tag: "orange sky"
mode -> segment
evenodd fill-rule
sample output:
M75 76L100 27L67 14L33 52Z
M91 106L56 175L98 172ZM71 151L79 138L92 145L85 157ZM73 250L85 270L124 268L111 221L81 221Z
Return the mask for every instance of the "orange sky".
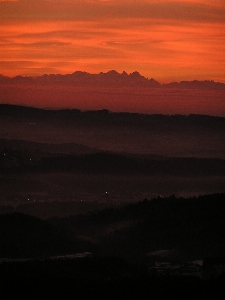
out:
M78 70L94 73L105 72L112 69L129 72L138 71L146 77L152 77L162 83L176 80L209 79L225 83L225 0L194 0L178 1L160 0L155 1L145 0L27 0L4 1L0 0L0 73L8 76L27 75L31 76L54 73L71 73Z

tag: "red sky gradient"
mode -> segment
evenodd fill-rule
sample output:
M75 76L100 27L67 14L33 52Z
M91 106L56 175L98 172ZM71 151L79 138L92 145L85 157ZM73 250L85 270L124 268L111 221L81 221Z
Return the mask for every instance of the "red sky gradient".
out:
M128 74L137 71L147 78L153 78L161 83L186 80L212 80L225 83L225 0L154 0L38 0L0 0L0 73L5 76L13 77L18 75L27 76L37 76L45 74L70 74L76 71L84 71L94 74L115 70L121 73L125 70ZM124 111L148 113L159 113L172 114L177 113L188 114L192 113L225 116L225 100L224 90L185 90L155 89L147 90L135 87L125 90L121 88L108 88L104 89L85 87L46 86L8 85L0 84L0 103L22 104L40 107L71 107L84 110L89 109L101 109L106 108L113 111Z
M184 80L203 79L225 82L225 0L178 0L174 1L164 0L151 1L147 0L45 0L18 0L12 1L0 0L0 73L7 76L26 75L33 76L54 73L66 74L79 70L94 73L105 72L114 69L120 72L125 71L129 73L136 70L146 77L152 77L162 83Z

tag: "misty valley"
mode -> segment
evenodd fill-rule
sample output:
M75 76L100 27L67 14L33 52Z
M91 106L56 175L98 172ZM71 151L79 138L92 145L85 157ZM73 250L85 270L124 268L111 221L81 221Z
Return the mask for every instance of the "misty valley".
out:
M36 298L58 296L67 299L89 299L93 292L102 299L151 299L165 299L169 297L176 299L204 299L208 295L215 299L215 291L224 296L225 262L225 223L224 219L225 207L225 118L202 115L149 115L134 113L114 113L104 109L96 111L81 111L76 109L54 110L0 104L0 111L0 277L2 289L16 298L16 290L31 300L35 289ZM12 281L17 289L9 290Z

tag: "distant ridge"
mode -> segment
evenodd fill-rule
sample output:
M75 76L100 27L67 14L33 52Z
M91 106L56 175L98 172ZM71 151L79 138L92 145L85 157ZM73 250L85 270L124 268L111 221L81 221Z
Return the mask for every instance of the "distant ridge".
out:
M23 148L38 149L45 152L52 152L48 149L54 145L54 153L95 153L101 150L108 151L163 155L205 157L214 157L224 158L224 143L225 117L196 114L183 115L181 114L154 114L126 112L113 112L107 109L97 110L59 109L50 109L4 104L0 104L1 139L0 142L2 146L11 147L15 148L18 143L21 145L21 139L32 142L36 142L36 144L23 145ZM178 150L174 147L178 143ZM194 143L197 138L197 145ZM181 141L180 136L184 136ZM52 135L52 132L58 133Z
M149 119L165 121L165 120L174 119L181 121L182 120L192 119L192 121L203 122L217 119L224 123L225 117L221 116L217 116L200 114L190 114L186 115L180 114L156 114L127 112L123 111L119 112L114 112L107 109L85 110L81 110L74 108L62 108L58 109L50 108L43 108L31 106L24 105L8 104L0 104L0 116L20 118L30 119L35 118L61 118L65 120L69 121L70 118L74 120L74 117L77 116L86 118L91 119L97 119L96 118L106 120L110 114L111 117L109 123L113 116L116 119L120 120L121 118L125 119L132 121L142 119Z
M76 71L71 74L46 74L39 76L35 77L29 76L23 76L19 75L11 78L0 74L0 84L8 83L9 84L51 84L82 85L86 86L99 85L107 86L116 85L129 86L134 84L138 86L148 87L175 88L183 88L187 89L191 88L206 89L225 89L225 84L211 80L197 80L187 81L173 82L166 84L162 84L152 78L149 79L141 75L139 72L135 71L129 74L124 71L122 73L118 73L116 70L112 70L105 73L101 72L98 74L93 74L83 71Z
M75 155L82 154L99 153L102 151L101 150L89 147L81 144L73 143L59 143L55 144L47 143L42 143L34 142L20 139L4 139L0 138L0 151L7 150L8 148L11 152L12 151L20 149L24 151L38 152L38 153L42 152L48 154L46 153L63 154L71 154Z

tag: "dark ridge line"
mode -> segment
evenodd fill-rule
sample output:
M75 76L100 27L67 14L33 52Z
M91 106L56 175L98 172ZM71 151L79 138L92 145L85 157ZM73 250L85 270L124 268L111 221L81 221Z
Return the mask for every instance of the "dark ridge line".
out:
M203 114L152 114L133 112L122 111L120 112L115 111L111 111L107 109L93 110L82 110L74 108L49 108L41 107L43 108L26 105L9 104L5 103L0 103L0 115L10 114L14 115L21 111L26 112L34 112L41 113L41 112L54 114L56 116L59 114L63 113L67 113L71 115L72 116L74 116L74 114L80 115L97 115L97 114L102 116L113 115L129 116L158 117L178 117L187 118L189 117L194 118L199 117L215 119L225 119L225 117Z

